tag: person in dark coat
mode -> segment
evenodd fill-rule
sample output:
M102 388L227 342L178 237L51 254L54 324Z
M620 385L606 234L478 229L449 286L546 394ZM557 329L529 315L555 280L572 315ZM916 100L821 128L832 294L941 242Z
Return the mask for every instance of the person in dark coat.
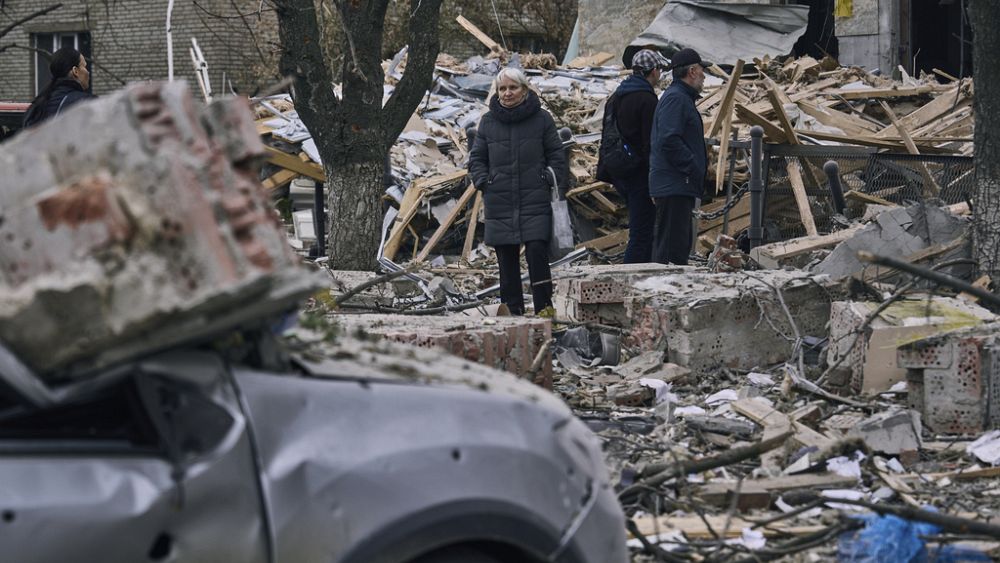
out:
M654 87L660 80L662 68L666 68L669 62L656 51L644 48L633 55L631 66L633 73L619 85L612 97L612 107L607 107L604 111L612 111L620 134L626 145L631 148L640 161L634 171L621 175L608 171L614 186L625 200L629 214L629 238L624 257L624 263L647 263L652 261L653 233L656 214L656 209L649 192L649 165L651 132L657 101L657 96Z
M25 114L23 125L26 128L39 124L49 118L57 116L76 103L96 97L89 92L90 82L90 74L86 60L80 52L70 47L65 47L56 51L50 59L49 68L52 77L49 83L34 100Z
M704 181L707 170L707 158L704 140L704 123L694 103L703 89L705 77L704 68L711 65L702 61L698 53L691 49L681 49L671 60L673 82L663 93L656 107L651 138L649 189L656 206L653 259L658 263L686 265L691 251L693 234L692 216L697 200L704 196Z
M494 79L495 94L489 99L489 111L481 119L469 158L469 172L475 187L483 193L486 223L485 243L495 249L499 265L501 301L516 315L525 314L521 282L520 249L523 244L531 282L534 310L536 314L552 305L552 286L548 258L549 241L552 235L551 176L547 169L551 168L560 189L564 191L568 174L566 157L553 118L542 108L537 94L530 89L526 76L519 69L505 68Z

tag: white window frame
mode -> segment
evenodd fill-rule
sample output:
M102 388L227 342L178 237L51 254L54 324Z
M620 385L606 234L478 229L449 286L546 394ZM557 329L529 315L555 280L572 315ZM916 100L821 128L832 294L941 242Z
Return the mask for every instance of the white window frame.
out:
M35 50L33 53L34 75L34 95L37 95L47 84L40 84L40 76L38 71L39 65L45 63L44 55L40 51L37 43L39 35L53 35L53 40L52 53L64 47L71 47L78 50L80 49L80 35L87 32L74 31L66 32L53 31L51 32L40 32L31 34L32 46ZM63 40L72 37L72 44Z

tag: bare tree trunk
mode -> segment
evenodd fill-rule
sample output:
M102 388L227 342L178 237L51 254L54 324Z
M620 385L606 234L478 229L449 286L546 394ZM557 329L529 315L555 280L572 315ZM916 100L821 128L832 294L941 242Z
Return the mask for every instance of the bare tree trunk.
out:
M382 221L381 199L386 155L429 86L438 50L438 22L441 0L410 0L408 52L405 74L383 107L384 76L380 59L384 22L388 0L331 0L342 25L344 63L339 77L343 93L339 100L333 90L334 75L323 55L314 0L276 0L282 49L282 72L295 75L294 93L295 107L316 142L326 172L330 213L329 217L328 246L331 263L337 269L370 270L375 268Z
M1000 287L1000 147L997 137L1000 132L1000 60L996 57L1000 49L1000 30L996 27L1000 18L1000 2L993 0L973 0L970 5L969 16L973 32L973 55L976 92L974 98L975 129L974 133L975 155L974 237L976 254L981 272L989 275L995 288Z
M375 268L376 253L380 239L383 214L381 200L383 181L384 161L379 148L379 156L340 166L324 166L329 180L326 185L330 210L328 238L328 254L337 269L371 270Z

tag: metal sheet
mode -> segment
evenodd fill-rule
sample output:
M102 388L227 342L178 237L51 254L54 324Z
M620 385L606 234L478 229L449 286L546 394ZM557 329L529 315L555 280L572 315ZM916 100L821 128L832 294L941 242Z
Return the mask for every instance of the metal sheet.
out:
M673 0L665 5L653 21L625 50L623 61L629 67L634 53L645 46L655 46L668 55L685 48L693 48L707 61L732 65L738 58L747 61L766 55L777 56L789 54L798 38L807 30L809 7L796 5L785 6L744 3L721 3L697 0Z

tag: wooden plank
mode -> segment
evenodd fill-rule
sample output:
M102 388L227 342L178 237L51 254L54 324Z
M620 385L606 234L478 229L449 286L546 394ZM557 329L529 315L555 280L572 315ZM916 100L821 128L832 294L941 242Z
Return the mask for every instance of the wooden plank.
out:
M456 204L436 230L415 259L419 262L424 261L436 245L445 234L468 204L477 191L471 181L469 185L465 190Z
M413 185L426 190L430 190L463 179L468 173L468 171L463 169L447 174L426 178L417 179L413 183Z
M919 155L920 153L909 134L907 128L900 123L894 112L884 100L879 100L880 105L902 138L908 152L914 155ZM917 168L921 175L924 181L924 194L931 196L937 196L940 192L940 187L934 179L924 163L917 163Z
M750 256L759 264L765 268L776 269L782 267L782 261L818 250L834 246L849 238L862 229L864 225L857 225L850 228L841 230L827 235L801 237L787 241L771 243L752 249Z
M270 191L282 188L287 185L299 175L299 174L293 171L285 169L281 169L263 181L262 185L265 190Z
M723 190L726 177L726 172L729 163L730 141L730 135L732 124L733 111L728 111L723 118L723 122L721 130L721 139L718 156L716 160L715 181L715 188L714 195L717 196L725 194Z
M816 131L796 130L796 133L818 140L832 141L847 144L863 146L867 146L898 151L904 148L901 142L885 139L875 139L874 137L841 135L832 133Z
M578 244L575 248L585 248L598 250L602 251L628 241L628 230L624 229L613 233Z
M937 68L932 68L932 72L939 75L948 80L955 82L959 81L958 78L942 70Z
M407 190L404 195L399 212L391 228L390 233L383 250L383 256L392 261L399 249L403 235L407 227L419 209L420 202L426 194L426 190L418 185L415 181Z
M941 94L929 103L922 106L898 121L911 132L933 121L942 117L953 110L958 103L961 95L960 88L957 86L952 89ZM897 136L898 132L894 123L876 133L875 138L883 138Z
M851 190L845 193L845 199L848 199L868 204L891 206L897 206L897 204L876 196L855 190Z
M732 108L744 63L743 59L738 59L730 76L726 84L719 112L708 130L706 137L713 138L718 134L720 130L727 120L731 123L731 118ZM726 143L726 136L724 135L722 141Z
M754 494L758 491L765 493L769 502L772 495L792 490L811 489L824 490L828 489L851 488L857 486L858 480L853 477L847 477L831 473L804 474L781 476L783 477L745 480L740 484L740 493L741 497L747 492ZM727 506L726 501L730 500L737 490L737 481L725 481L723 482L711 482L699 488L695 494L702 499L713 504Z
M680 531L690 540L715 539L714 532L727 538L740 537L744 528L754 527L754 522L734 516L720 515L705 515L708 524L699 516L662 516L656 517L647 515L633 518L640 534L647 536L672 530ZM826 529L826 525L792 526L780 523L775 523L758 529L767 537L799 536L817 533Z
M596 190L603 190L609 187L609 184L602 182L596 182L573 188L567 191L566 196L568 198L574 197L592 192Z
M793 190L793 195L795 199L801 220L808 236L816 236L818 233L804 184L800 174L799 163L793 161L789 161L786 166L789 180Z
M613 214L616 214L625 208L624 207L616 204L611 201L599 191L597 190L591 192L591 196L603 207Z
M763 402L752 399L741 399L731 403L729 408L763 426L767 430L770 426L786 431L789 426L794 433L791 439L806 447L816 446L821 449L830 444L832 440L803 424L792 420L789 416L768 406Z
M821 94L832 96L839 96L845 99L851 100L864 99L882 99L887 98L916 96L930 93L939 89L925 84L920 86L895 86L887 88L855 89L844 89L823 91Z
M850 114L840 112L831 108L822 108L813 104L803 100L796 103L800 110L816 119L821 124L826 126L838 128L848 135L870 135L875 133L876 129L873 125Z
M838 78L828 78L817 82L804 89L787 96L789 103L797 102L804 99L810 99L815 97L818 91L840 83ZM772 111L772 107L769 101L766 99L747 106L753 112L766 117ZM765 83L765 87L768 82L775 84L769 78Z
M268 162L321 182L326 181L322 166L311 162L305 162L297 156L286 153L274 147L266 146L265 148L268 154Z
M746 106L742 104L736 104L735 109L737 117L742 121L752 126L757 125L764 129L765 138L777 143L787 143L787 137L782 129L759 114L755 113Z
M945 254L966 244L968 235L963 235L949 242L930 246L907 256L903 257L904 261L916 264L935 257ZM860 279L869 283L875 282L886 278L898 272L896 269L879 266L881 267L868 267L852 276L856 279Z
M474 242L476 229L478 224L478 219L483 203L483 198L482 191L476 194L472 209L469 215L467 230L461 258L463 261L467 262L471 253Z
M486 34L471 22L463 16L459 15L456 19L460 26L464 28L468 32L487 47L491 51L499 53L505 52L505 49Z

